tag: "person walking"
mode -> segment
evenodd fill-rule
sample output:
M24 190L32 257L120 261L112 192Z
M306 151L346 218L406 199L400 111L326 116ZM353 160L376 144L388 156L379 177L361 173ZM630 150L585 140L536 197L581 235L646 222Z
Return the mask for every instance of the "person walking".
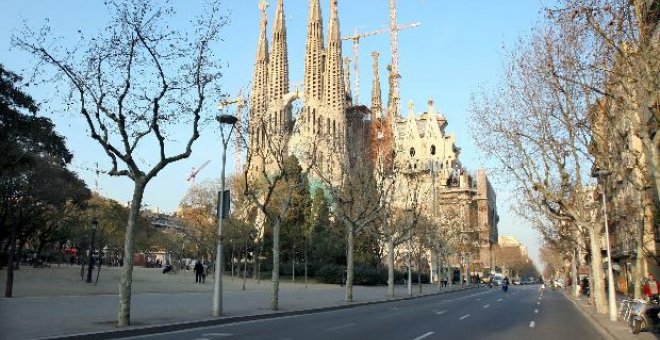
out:
M202 273L202 283L205 283L205 279L207 275L208 269L208 265L205 261L202 265L203 268Z
M650 272L648 275L648 279L645 283L643 287L643 291L644 295L650 299L656 298L657 297L660 290L660 286L653 275Z
M204 269L202 264L201 261L197 260L195 266L194 265L195 279L195 283L202 283L203 279L203 273Z
M590 284L589 279L586 275L582 280L582 281L581 285L582 293L588 297L590 297Z

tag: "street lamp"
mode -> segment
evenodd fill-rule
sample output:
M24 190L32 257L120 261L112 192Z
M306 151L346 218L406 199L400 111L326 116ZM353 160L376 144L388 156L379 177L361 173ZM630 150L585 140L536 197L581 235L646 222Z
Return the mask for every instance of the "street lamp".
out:
M98 226L98 222L96 219L92 219L91 223L92 233L90 247L89 262L86 283L92 283L92 274L94 263L93 259L94 245L95 234Z
M607 274L608 278L608 302L609 316L611 321L617 321L617 315L615 298L613 274L610 240L607 216L606 193L605 176L611 175L611 171L605 170L597 170L592 173L593 177L603 180L600 183L602 190L603 215L604 221L605 231L606 247L608 262Z
M222 313L222 274L223 269L222 264L222 224L223 220L222 211L224 205L225 177L226 155L226 149L237 121L238 121L237 117L227 114L223 114L215 118L220 124L220 129L223 149L222 158L221 183L221 191L218 204L216 252L215 270L214 277L214 289L212 305L212 316L220 316ZM227 138L225 138L223 125L230 125L231 127Z

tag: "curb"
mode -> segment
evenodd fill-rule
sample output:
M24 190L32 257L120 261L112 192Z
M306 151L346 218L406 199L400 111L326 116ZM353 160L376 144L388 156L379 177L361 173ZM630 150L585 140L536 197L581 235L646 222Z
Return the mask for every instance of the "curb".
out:
M619 339L615 334L610 331L608 327L600 322L597 318L592 315L587 311L585 311L584 307L579 304L573 297L569 295L563 290L561 291L565 298L572 302L579 311L585 316L586 316L589 321L599 332L603 337L607 339L617 340Z
M476 289L479 287L467 287L454 290L437 292L417 296L362 302L351 303L343 305L338 305L285 312L277 312L265 314L256 314L221 318L217 318L189 321L171 324L147 326L108 331L83 333L39 338L39 340L73 339L88 340L117 339L129 337L142 336L160 333L166 333L178 331L191 328L198 328L222 325L240 322L261 320L318 313L347 309L363 306L415 299L457 292L472 289Z

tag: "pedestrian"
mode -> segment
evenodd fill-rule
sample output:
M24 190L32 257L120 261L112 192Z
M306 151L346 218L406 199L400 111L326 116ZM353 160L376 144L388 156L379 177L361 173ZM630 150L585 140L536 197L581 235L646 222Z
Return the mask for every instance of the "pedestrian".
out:
M195 283L202 283L203 267L201 261L197 260L194 267L195 277Z
M654 276L650 273L648 273L648 278L643 287L643 289L644 295L650 299L656 298L658 297L658 293L660 289L659 285Z
M586 276L582 279L581 286L582 293L588 297L590 297L590 293L589 280L587 276Z
M202 264L203 269L202 272L202 283L205 283L205 279L207 275L208 268L208 264L205 262L203 263Z

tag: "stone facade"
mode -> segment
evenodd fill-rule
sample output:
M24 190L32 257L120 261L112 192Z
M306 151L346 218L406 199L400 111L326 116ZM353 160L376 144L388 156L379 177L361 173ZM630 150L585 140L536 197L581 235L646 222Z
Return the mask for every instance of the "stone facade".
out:
M270 49L267 39L267 22L264 2L261 6L262 13L252 85L249 130L251 157L248 172L252 178L279 171L278 156L281 161L283 155L295 154L305 169L312 167L310 182L314 185L321 177L324 183L341 184L345 174L358 164L368 164L372 170L389 175L395 171L408 178L415 178L420 185L425 214L430 216L441 207L462 211L462 230L475 234L479 250L472 255L472 261L481 268L491 268L490 257L492 245L497 243L497 215L495 195L484 170L471 174L466 171L459 160L460 149L455 145L455 135L444 132L448 122L442 113L436 112L433 101L429 101L428 110L420 115L415 114L412 104L409 108L408 118L402 118L383 109L377 52L373 53L373 77L371 106L353 105L348 80L348 66L342 54L341 34L336 0L331 1L326 43L324 39L323 20L319 0L309 0L302 90L289 88L288 54L283 0L277 1ZM396 73L390 67L390 96L396 92ZM396 189L399 197L410 197L402 180ZM300 99L301 110L292 115L292 102ZM406 201L395 203L404 208ZM429 263L433 255L428 253Z

